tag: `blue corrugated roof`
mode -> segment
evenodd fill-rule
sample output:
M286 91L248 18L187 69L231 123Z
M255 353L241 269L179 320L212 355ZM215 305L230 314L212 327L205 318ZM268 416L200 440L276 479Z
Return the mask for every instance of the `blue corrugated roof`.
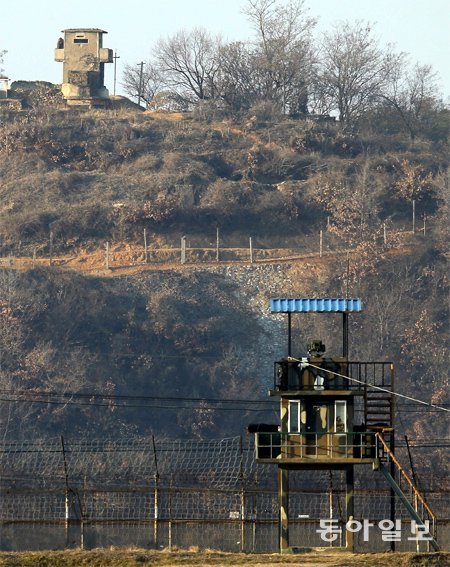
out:
M294 313L317 312L358 312L362 311L362 301L356 298L352 299L336 298L317 298L313 299L305 298L276 298L270 300L270 308L272 313Z

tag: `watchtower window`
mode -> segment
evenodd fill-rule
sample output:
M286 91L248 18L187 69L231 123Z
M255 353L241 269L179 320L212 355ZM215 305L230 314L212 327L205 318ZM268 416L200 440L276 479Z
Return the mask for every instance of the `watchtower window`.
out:
M336 399L335 404L334 429L334 433L343 433L347 432L347 404L345 400L341 401Z
M89 40L86 38L76 38L72 41L76 44L87 44Z
M306 414L305 409L304 402L300 400L289 400L288 426L288 431L292 433L296 433L304 431L306 422Z

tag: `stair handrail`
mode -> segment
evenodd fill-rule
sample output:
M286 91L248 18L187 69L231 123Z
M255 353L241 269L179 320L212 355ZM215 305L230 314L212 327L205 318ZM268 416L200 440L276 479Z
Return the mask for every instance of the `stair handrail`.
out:
M408 483L413 491L415 495L420 501L427 511L434 525L436 521L438 519L424 499L422 495L412 480L396 458L394 454L391 450L386 442L380 432L375 433L376 438L380 441L384 449Z

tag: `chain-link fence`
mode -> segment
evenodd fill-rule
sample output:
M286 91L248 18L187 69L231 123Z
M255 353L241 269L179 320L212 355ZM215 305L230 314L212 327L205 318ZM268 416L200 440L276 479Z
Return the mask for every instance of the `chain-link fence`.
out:
M164 441L155 439L101 440L77 440L57 439L42 441L4 443L0 445L1 486L0 507L1 534L0 547L4 549L83 547L130 545L149 547L213 548L228 551L274 552L278 550L278 517L277 466L255 464L253 441L248 438L235 437L225 439L201 441ZM320 519L335 519L341 528L345 520L345 482L343 470L292 471L290 475L289 515L291 544L300 547L342 545L342 534L333 542L325 544L318 531ZM390 517L390 492L382 477L368 467L360 466L356 468L355 518L377 522ZM438 538L443 546L449 537L448 510L449 492L435 490L424 495L440 520ZM396 501L396 516L402 523L402 537L397 549L416 549L416 543L411 536L409 517L401 502ZM369 541L364 541L363 533L357 535L357 548L369 551L389 549L375 524Z

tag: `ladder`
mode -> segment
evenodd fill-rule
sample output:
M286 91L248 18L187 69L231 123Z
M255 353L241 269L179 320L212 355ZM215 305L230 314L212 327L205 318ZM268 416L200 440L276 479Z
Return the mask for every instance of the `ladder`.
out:
M439 547L436 540L437 530L437 518L412 480L399 462L381 434L377 431L375 435L378 442L380 462L379 463L379 469L395 493L405 506L411 516L415 521L418 527L425 528L425 521L427 520L431 527L427 535L431 538L426 541L435 551L439 551ZM399 483L394 479L385 463L393 463L399 475ZM409 496L401 489L401 479L405 480L409 488L410 495Z

